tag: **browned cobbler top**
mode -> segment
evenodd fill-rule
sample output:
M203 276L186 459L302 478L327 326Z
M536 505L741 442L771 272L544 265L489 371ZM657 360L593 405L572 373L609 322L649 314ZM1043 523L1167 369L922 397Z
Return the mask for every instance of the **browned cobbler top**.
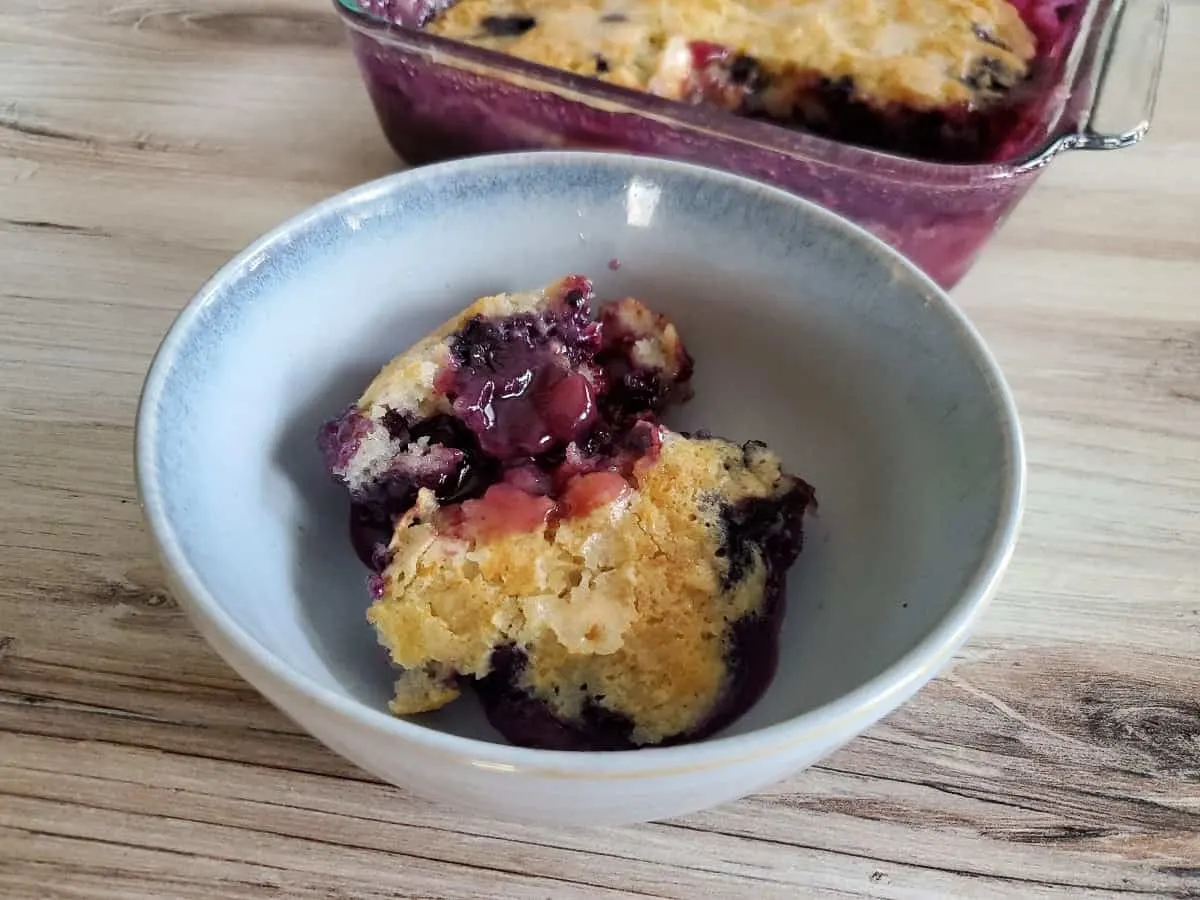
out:
M446 386L438 383L439 374L444 375L450 365L455 339L475 320L493 321L545 313L562 308L563 300L572 290L590 294L592 288L585 278L569 277L532 291L502 293L480 298L385 365L355 403L359 414L354 452L334 466L335 474L353 490L364 488L393 471L401 460L412 468L440 465L446 453L427 438L399 442L386 425L389 416L415 421L454 414L454 404ZM610 334L628 337L631 362L660 374L667 381L687 376L690 363L674 325L632 297L606 304L601 316ZM592 366L582 366L579 373L595 388L603 375Z
M756 612L764 597L765 566L757 556L733 585L724 585L729 562L720 551L724 537L720 507L747 498L772 497L785 486L778 459L765 448L744 449L721 440L689 438L663 430L659 452L640 461L626 480L611 471L582 476L562 500L567 516L557 516L549 499L503 494L504 485L456 508L441 508L429 491L421 491L416 507L398 523L391 546L392 560L368 616L397 664L405 668L397 684L393 712L407 714L438 708L458 696L458 688L442 674L486 675L493 648L514 643L528 655L523 687L565 719L579 718L587 697L581 686L604 698L604 706L633 720L636 743L655 742L693 727L715 704L727 680L726 637L730 623Z
M795 104L801 88L815 80L852 80L856 98L878 106L896 104L919 111L959 105L984 106L1000 91L1025 77L1036 50L1034 37L1007 0L460 0L428 24L427 31L553 67L675 99L685 98L692 69L703 65L696 53L706 45L717 45L731 53L751 57L775 82L761 102L777 118L794 114L777 108Z

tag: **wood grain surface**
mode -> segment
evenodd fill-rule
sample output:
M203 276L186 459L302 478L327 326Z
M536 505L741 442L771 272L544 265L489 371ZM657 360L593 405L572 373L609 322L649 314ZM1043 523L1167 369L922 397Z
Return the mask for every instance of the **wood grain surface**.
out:
M0 5L0 896L5 898L734 897L1200 897L1200 121L1195 98L1200 78L1200 2L1176 0L1156 123L1144 145L1119 153L1071 154L1055 162L956 294L994 347L1018 395L1032 464L1026 529L1000 596L955 666L900 711L822 764L761 795L689 818L632 828L579 830L505 826L458 816L373 781L299 732L210 652L165 591L140 523L130 465L136 397L150 357L174 315L213 269L254 237L317 199L400 166L380 136L334 14L324 0L10 0Z

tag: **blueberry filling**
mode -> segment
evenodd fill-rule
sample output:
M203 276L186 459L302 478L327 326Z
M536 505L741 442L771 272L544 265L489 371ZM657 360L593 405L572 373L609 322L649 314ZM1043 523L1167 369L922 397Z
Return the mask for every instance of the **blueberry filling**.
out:
M1012 123L1016 105L995 106L990 99L1013 92L1023 76L994 58L985 57L961 81L976 92L976 101L944 109L924 110L893 104L882 105L859 95L853 77L817 78L780 118L780 97L769 97L774 82L752 56L732 53L722 45L697 41L690 45L694 66L682 98L692 103L712 103L747 118L785 123L835 140L865 146L879 147L916 156L954 161L980 159ZM976 28L975 36L988 45L1009 49L983 29Z
M767 82L761 65L755 58L739 53L732 61L729 66L729 77L734 84L742 85L751 91L760 90Z
M461 421L450 415L439 415L415 424L410 431L410 439L417 441L428 439L431 444L455 449L463 455L457 469L448 475L434 490L439 501L446 504L455 503L481 496L489 485L495 481L500 467L497 461L484 452L473 432Z
M727 559L725 588L743 580L757 550L770 570L785 572L797 558L802 548L804 513L816 504L813 489L798 479L793 489L780 498L750 498L722 508L721 513L724 541L719 553ZM744 445L743 451L749 465L753 454L765 451L765 444L752 441Z
M614 366L620 373L604 400L605 410L608 416L615 421L621 421L643 410L660 411L669 394L669 389L664 386L659 373L643 370L632 370L620 371L623 367Z
M632 742L633 723L628 718L605 708L591 698L585 703L580 718L568 722L555 715L545 703L531 695L519 685L528 658L520 648L509 645L493 651L490 662L491 672L475 683L476 693L492 726L513 744L555 750L626 750L635 746Z
M1015 75L1004 63L997 59L989 57L985 57L976 64L968 75L963 78L963 82L974 90L984 92L995 92L1007 90L1016 79Z
M721 509L726 539L721 554L729 559L729 585L743 578L757 548L767 572L761 608L734 623L728 635L726 653L727 682L714 707L692 728L661 743L665 746L698 740L722 730L758 701L773 679L778 664L778 646L785 605L785 573L801 551L802 538L801 519L808 506L816 505L811 487L799 480L793 489L781 498L744 501ZM490 723L513 745L563 750L629 750L638 746L633 739L634 722L603 705L603 695L587 695L580 717L568 721L556 715L547 704L522 687L522 676L528 659L522 649L509 645L492 652L490 673L476 683L476 690Z
M362 441L371 430L371 421L353 409L344 414L323 424L317 436L317 444L327 469L332 472L344 471L350 466L352 459L359 449Z
M487 34L497 37L514 37L522 35L533 29L536 25L536 18L529 15L509 15L505 16L486 16L481 21L481 25Z
M977 39L983 42L1002 49L1009 50L1008 45L999 40L982 26L975 25L972 30Z
M367 484L355 486L351 493L350 535L356 553L366 566L381 573L389 561L387 550L396 519L411 507L420 488L430 488L442 503L454 503L480 496L497 477L500 464L483 453L473 433L453 416L439 415L411 424L396 411L388 409L380 420L395 446L427 445L424 454L401 453L395 457L389 469ZM344 471L369 427L369 419L353 411L323 427L320 438L327 465L333 471Z
M441 16L444 3L428 17L435 33L496 47L495 36L521 59L591 76L682 102L709 105L726 112L852 144L934 161L987 161L1040 105L1038 98L1062 46L1063 27L1087 5L1070 0L1041 6L1020 0L1005 0L987 16L969 15L961 5L945 4L944 15L917 13L909 8L894 11L903 32L913 28L924 46L869 53L863 69L856 68L857 53L842 55L837 70L852 64L862 77L856 97L844 91L839 104L822 83L822 73L837 81L825 52L809 59L800 47L783 49L778 58L769 58L753 35L733 35L716 21L706 24L688 22L688 0L669 0L661 13L653 7L637 16L641 35L622 36L623 54L636 60L635 66L619 66L614 58L594 58L597 37L616 30L608 26L629 21L629 15L594 8L593 29L537 17L539 8L558 11L551 0L524 5L520 14L497 16L489 0L455 0L456 14ZM824 17L836 38L844 25L875 30L882 24L874 13L864 20L854 4L842 4ZM993 47L1012 65L1012 75L995 81L972 71L975 56ZM919 52L942 68L916 78L900 57ZM516 47L504 39L536 27L545 32L545 41ZM692 56L690 68L665 52L679 41L686 42ZM943 91L936 82L952 79L971 89ZM770 20L788 30L793 21L787 13ZM734 3L734 9L758 10L760 3ZM884 50L891 40L869 41ZM844 106L853 100L855 108L847 118ZM764 34L764 46L774 43Z
M560 317L513 316L499 321L477 318L468 323L452 344L451 353L456 365L445 377L445 392L452 401L456 416L476 435L484 452L500 460L542 454L556 445L569 443L586 433L596 420L596 389L585 367L599 340L599 330L578 318L573 308Z
M839 141L864 146L881 147L897 153L952 162L976 160L982 157L1009 125L1010 112L1004 108L980 110L968 106L937 110L922 110L893 105L882 107L858 98L852 78L844 77L819 82L797 123L806 130ZM760 106L752 101L746 104L744 114L752 118L770 118ZM974 90L992 81L989 74L987 82L968 83Z
M823 78L820 84L821 92L830 97L837 97L849 101L855 94L855 83L852 77L845 75L834 79Z
M691 373L691 361L683 354L677 371L668 381L661 370L637 364L633 357L636 342L647 335L632 332L606 308L598 322L590 320L590 284L566 290L559 309L545 315L524 314L498 319L473 318L451 341L452 366L441 382L458 418L476 436L484 453L501 460L543 456L574 442L582 441L605 420L624 423L644 411L661 411L668 403L686 398L686 385Z

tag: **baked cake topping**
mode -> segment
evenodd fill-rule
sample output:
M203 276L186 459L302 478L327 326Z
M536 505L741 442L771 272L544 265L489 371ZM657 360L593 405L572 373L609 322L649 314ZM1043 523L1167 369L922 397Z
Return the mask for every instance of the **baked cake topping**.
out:
M699 89L708 65L719 62L728 76L728 88L735 94L766 91L760 102L768 108L785 100L783 86L794 89L798 82L851 80L855 95L876 105L896 103L920 110L958 103L979 104L1023 77L1036 49L1033 35L1008 0L619 0L458 0L430 22L426 30L536 62L675 99L687 99ZM735 109L743 98L738 95L725 105Z
M761 444L735 445L715 437L672 433L656 417L668 405L688 398L692 363L673 325L632 298L605 305L593 320L590 282L573 276L542 291L485 298L387 365L351 410L322 429L321 442L330 471L351 491L354 545L373 573L368 618L399 669L392 709L401 716L439 708L473 685L493 725L515 744L568 749L610 749L694 739L726 725L755 701L773 674L785 572L800 551L803 514L814 501L811 487L782 471L779 460Z

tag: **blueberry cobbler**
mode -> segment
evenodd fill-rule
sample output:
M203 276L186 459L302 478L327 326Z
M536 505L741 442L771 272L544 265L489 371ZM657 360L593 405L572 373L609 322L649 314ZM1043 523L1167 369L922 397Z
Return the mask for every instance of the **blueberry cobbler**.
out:
M427 23L426 32L610 83L693 104L707 104L743 116L769 120L841 140L900 152L951 159L978 156L1011 116L1016 90L1031 72L1038 40L1009 0L455 0Z
M693 363L673 325L634 298L609 302L594 315L591 282L575 275L542 290L485 297L386 365L351 409L323 427L319 441L329 469L351 494L351 539L371 573L368 617L398 670L391 710L400 716L435 710L474 689L494 727L514 744L553 749L621 749L694 740L730 724L757 700L774 674L787 571L801 550L803 516L815 502L811 486L783 472L778 458L760 442L737 445L709 435L672 432L658 420L665 408L689 398Z

